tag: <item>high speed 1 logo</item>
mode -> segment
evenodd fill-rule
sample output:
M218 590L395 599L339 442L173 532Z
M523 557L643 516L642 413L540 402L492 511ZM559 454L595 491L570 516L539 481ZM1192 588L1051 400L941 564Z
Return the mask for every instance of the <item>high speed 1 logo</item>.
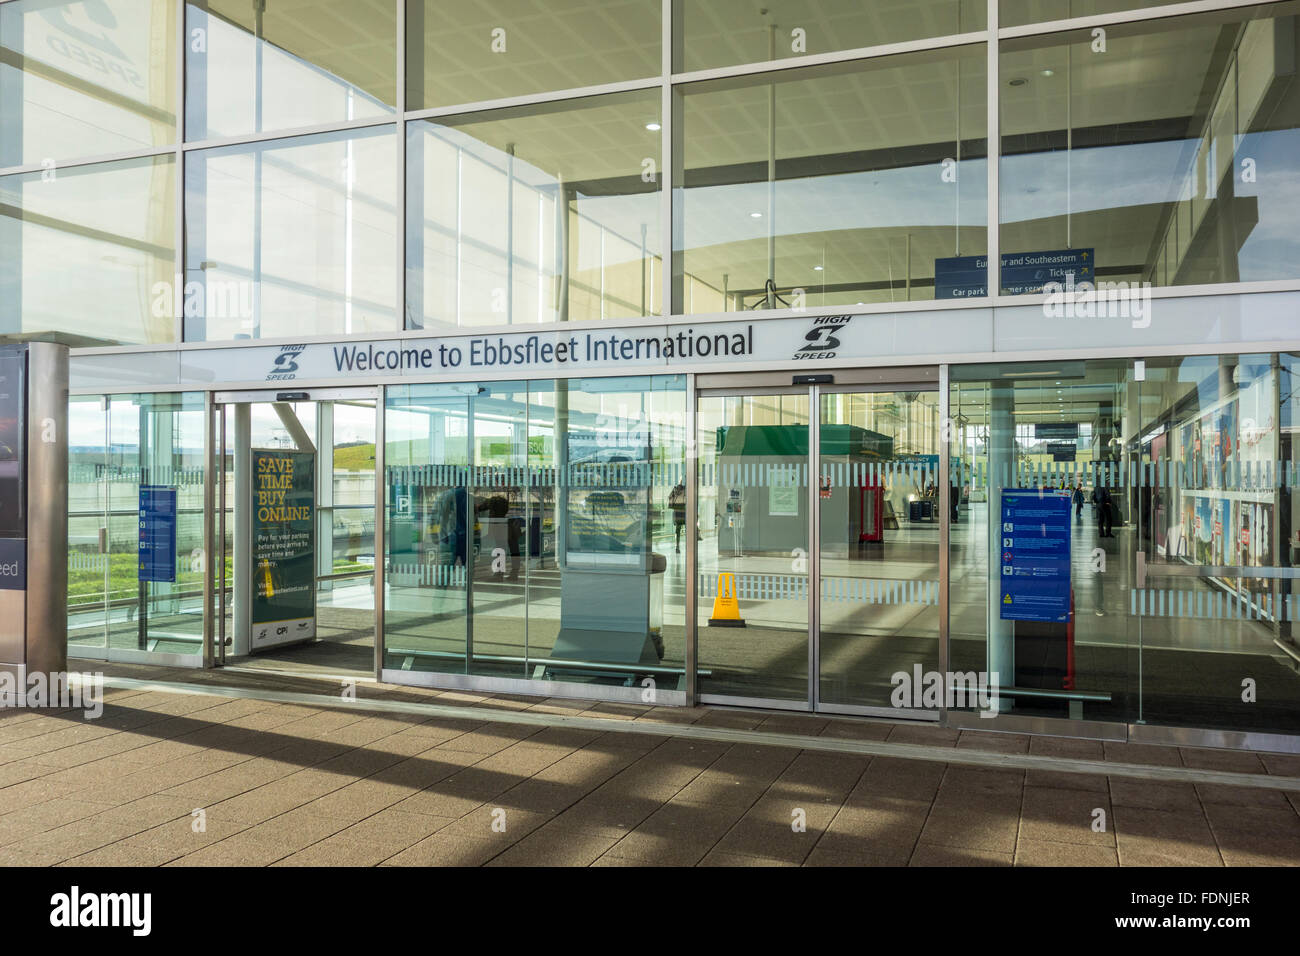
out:
M814 322L813 326L804 336L806 344L794 353L793 360L803 360L835 357L841 343L835 333L847 326L852 317L847 315L818 317Z

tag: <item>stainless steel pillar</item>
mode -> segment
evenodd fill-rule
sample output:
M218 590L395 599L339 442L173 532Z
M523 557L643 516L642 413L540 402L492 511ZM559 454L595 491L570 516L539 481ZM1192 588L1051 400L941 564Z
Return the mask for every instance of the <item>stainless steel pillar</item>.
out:
M5 499L0 542L0 670L13 676L18 693L25 692L30 673L61 674L67 670L68 348L48 343L32 343L0 350L0 475Z

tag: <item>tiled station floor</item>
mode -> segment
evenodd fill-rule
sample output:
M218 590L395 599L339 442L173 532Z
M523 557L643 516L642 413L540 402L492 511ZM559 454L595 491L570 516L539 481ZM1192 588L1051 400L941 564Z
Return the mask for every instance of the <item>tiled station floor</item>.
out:
M945 729L935 726L705 708L662 708L419 690L361 683L357 702L341 702L337 683L278 675L112 665L102 671L132 684L105 689L103 716L87 721L80 711L0 710L0 865L537 865L1072 865L1286 865L1300 860L1300 756L1152 746ZM143 681L178 682L205 688L205 694L138 686Z

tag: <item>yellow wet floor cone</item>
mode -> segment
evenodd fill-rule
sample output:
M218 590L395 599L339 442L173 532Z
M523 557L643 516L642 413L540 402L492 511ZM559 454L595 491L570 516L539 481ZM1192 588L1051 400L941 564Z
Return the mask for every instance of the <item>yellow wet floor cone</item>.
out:
M718 588L714 603L713 614L708 622L709 626L728 627L746 627L745 621L740 617L735 574L730 572L721 572L718 577Z

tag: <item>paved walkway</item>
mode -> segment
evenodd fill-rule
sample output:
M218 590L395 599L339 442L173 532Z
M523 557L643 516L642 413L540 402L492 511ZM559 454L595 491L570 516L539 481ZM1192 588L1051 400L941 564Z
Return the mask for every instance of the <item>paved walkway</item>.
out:
M947 729L924 725L705 708L661 708L360 685L356 702L340 701L338 684L282 675L109 665L103 717L86 721L80 711L0 710L0 865L1089 865L1275 865L1300 863L1300 756L1149 746ZM191 685L191 693L149 684L158 680Z

